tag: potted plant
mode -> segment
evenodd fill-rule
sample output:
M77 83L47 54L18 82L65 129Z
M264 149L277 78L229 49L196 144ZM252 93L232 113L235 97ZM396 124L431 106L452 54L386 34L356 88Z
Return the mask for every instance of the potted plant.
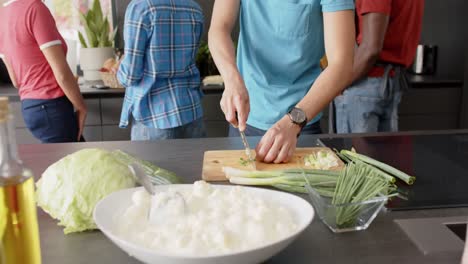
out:
M114 57L114 40L117 28L110 32L110 25L107 16L104 16L99 0L94 0L92 7L85 13L80 13L80 20L85 32L87 41L82 33L78 31L78 36L82 47L80 51L80 66L83 72L83 76L85 80L92 81L101 80L100 70L107 59Z
M208 45L205 41L202 41L198 50L196 58L196 63L199 70L202 78L205 77L219 74L219 72L215 64L210 52Z

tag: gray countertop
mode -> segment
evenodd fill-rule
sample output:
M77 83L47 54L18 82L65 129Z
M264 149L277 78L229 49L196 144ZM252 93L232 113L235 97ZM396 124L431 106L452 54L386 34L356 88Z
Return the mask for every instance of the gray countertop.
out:
M464 81L451 78L446 78L438 76L409 75L409 80L413 88L434 88L457 87L461 87ZM80 84L80 89L85 99L86 98L108 98L123 97L125 93L125 89L101 89L91 88L91 84ZM0 84L0 96L6 96L10 97L13 101L19 100L18 91L10 84ZM224 85L209 85L207 86L202 86L202 89L205 94L220 93L224 90Z
M84 98L100 98L104 97L108 98L117 97L123 97L126 89L101 89L91 88L91 84L80 84L80 90ZM11 100L15 101L19 100L18 90L10 84L0 84L0 96L8 96Z
M450 252L433 255L423 255L393 220L397 219L460 216L468 216L468 208L419 210L409 211L388 211L380 213L367 231L339 234L334 234L325 227L318 218L286 249L265 263L379 263L383 264L408 263L459 263L461 258L461 252ZM200 179L204 152L208 150L227 149L242 149L242 142L237 138L209 138L201 139L172 140L153 142L116 142L74 143L39 145L19 145L20 156L27 166L33 170L37 179L47 167L64 156L84 148L97 147L107 149L121 149L137 155L175 172L183 178L185 182L190 183ZM64 235L61 227L57 226L57 222L39 209L39 220L43 263L53 264L58 263L138 263L114 245L98 231L87 232L78 234ZM308 136L299 138L299 146L314 146L317 137L330 137L328 136ZM258 138L249 138L252 144L258 142ZM351 134L343 137L353 137ZM449 134L453 132L442 132ZM401 133L407 135L412 133ZM180 166L182 160L184 165Z

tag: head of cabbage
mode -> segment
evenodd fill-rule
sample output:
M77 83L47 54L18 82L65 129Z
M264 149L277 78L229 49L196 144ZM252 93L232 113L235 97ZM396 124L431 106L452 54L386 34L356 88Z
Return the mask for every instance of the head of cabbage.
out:
M134 187L136 183L134 178L127 166L113 156L111 152L100 149L83 149L65 157L48 167L36 185L36 199L39 206L54 218L60 220L59 225L65 226L64 233L66 234L74 232L78 232L96 228L93 218L93 211L95 206L102 198L115 191L122 189Z

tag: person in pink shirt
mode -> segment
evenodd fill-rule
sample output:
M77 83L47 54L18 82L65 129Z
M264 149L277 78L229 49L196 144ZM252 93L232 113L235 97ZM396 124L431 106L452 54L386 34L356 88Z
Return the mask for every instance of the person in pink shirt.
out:
M67 142L74 142L83 140L82 135L87 110L76 80L69 67L66 60L67 47L64 40L58 31L53 17L48 9L41 0L12 0L3 1L3 5L0 9L0 57L4 62L14 86L18 88L22 106L23 117L26 125L33 135L44 143Z

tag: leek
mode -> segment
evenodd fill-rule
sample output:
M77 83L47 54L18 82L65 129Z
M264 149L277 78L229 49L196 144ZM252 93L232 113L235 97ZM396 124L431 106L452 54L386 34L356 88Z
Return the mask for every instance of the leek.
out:
M229 179L232 177L236 177L259 178L265 178L278 177L288 175L301 175L304 173L308 175L325 175L330 176L337 177L341 174L337 171L316 170L314 169L291 169L277 170L261 171L257 170L253 171L239 169L231 167L222 167L223 171L227 179Z
M345 150L341 150L341 154L352 160L359 160L363 162L371 165L379 169L383 173L387 173L392 175L402 180L408 184L409 185L415 184L414 183L416 178L405 173L393 167L382 162L376 160L364 155L351 151Z
M322 195L329 197L332 197L340 172L309 169L291 169L267 171L253 171L245 170L229 167L222 167L226 177L232 184L260 186L271 186L278 189L290 192L307 193L305 185L308 184L316 189Z
M382 177L374 170L363 162L359 161L355 161L348 164L338 179L332 200L332 204L337 205L343 205L351 203L358 203L372 199L380 195L387 194L392 191L392 184L388 182L388 180ZM357 220L359 215L365 207L365 205L358 204L354 205L338 206L336 210L336 224L342 227L353 226Z

